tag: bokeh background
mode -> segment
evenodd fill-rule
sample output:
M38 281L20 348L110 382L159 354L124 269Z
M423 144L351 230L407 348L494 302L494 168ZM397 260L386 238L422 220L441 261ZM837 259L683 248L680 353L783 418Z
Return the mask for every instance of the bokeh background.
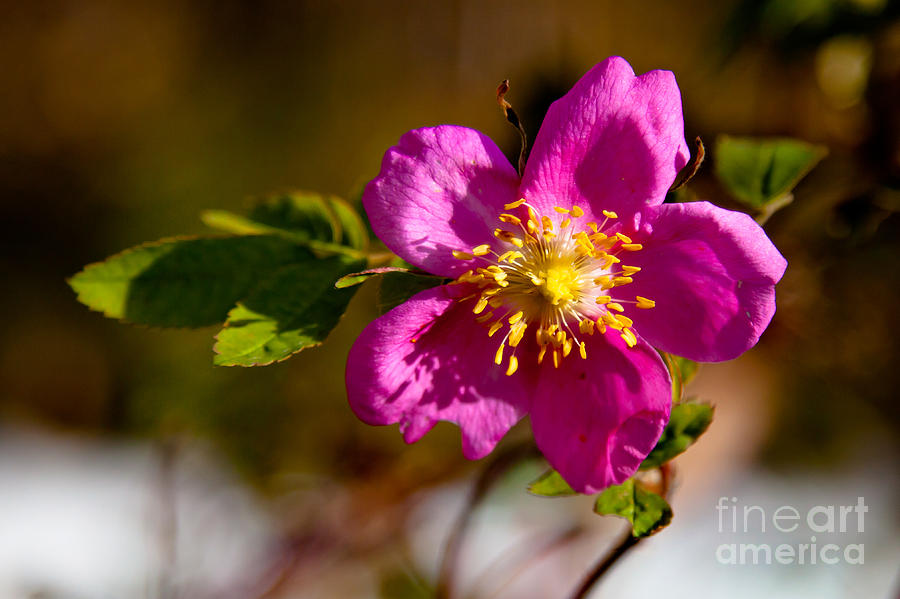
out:
M714 162L716 134L791 136L827 145L831 154L796 190L794 203L771 218L766 228L791 264L778 290L779 313L758 347L733 363L704 366L689 392L717 405L717 419L702 441L679 459L674 524L623 561L594 597L897 597L900 556L900 393L898 293L900 278L900 8L888 0L646 1L539 2L444 0L434 2L83 0L4 3L0 11L0 267L2 274L0 345L0 598L289 597L417 598L430 596L443 544L479 466L460 458L458 431L445 424L408 448L394 429L359 424L347 406L343 388L343 363L352 340L374 315L374 288L367 282L327 345L259 370L212 367L212 330L158 331L111 322L79 305L64 281L81 267L136 243L174 234L205 232L197 214L208 207L241 211L253 195L294 187L332 193L354 201L378 170L383 152L408 129L445 122L483 130L515 157L518 137L501 116L493 94L500 79L511 79L510 99L533 137L547 106L591 66L612 53L626 57L637 71L673 69L683 92L687 137L702 136ZM530 498L523 487L543 466L535 460L508 474L478 513L463 548L456 588L460 597L563 597L621 531L621 521L591 516L589 500ZM719 534L715 502L723 496L767 507L867 503L865 531L837 535L837 544L865 542L865 565L727 566L716 562L715 549L725 542L808 543L810 534ZM735 208L707 165L690 187L700 197ZM528 437L526 421L510 437Z

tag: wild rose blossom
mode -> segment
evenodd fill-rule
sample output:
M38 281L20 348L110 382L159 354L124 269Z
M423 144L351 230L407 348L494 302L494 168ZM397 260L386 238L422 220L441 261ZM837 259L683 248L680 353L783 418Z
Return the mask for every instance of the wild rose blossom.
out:
M775 313L774 287L787 263L751 217L703 202L663 204L667 190L688 159L679 89L671 72L655 70L637 77L624 59L613 56L593 68L548 110L521 179L494 142L478 131L453 125L411 130L384 157L380 174L367 186L362 200L375 232L393 252L418 268L455 281L421 292L368 325L349 353L346 381L351 408L364 422L379 425L398 423L406 442L417 442L439 419L456 423L461 428L463 454L472 460L485 456L517 421L529 414L535 442L550 463L578 491L591 494L631 476L656 443L668 419L671 405L670 375L655 348L699 361L715 362L734 358L755 344Z

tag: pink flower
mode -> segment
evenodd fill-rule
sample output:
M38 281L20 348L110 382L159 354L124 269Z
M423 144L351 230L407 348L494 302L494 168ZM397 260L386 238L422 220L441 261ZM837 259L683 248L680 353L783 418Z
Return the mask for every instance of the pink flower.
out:
M375 232L392 251L423 270L455 281L421 292L368 325L349 353L346 380L350 405L361 420L378 425L398 423L405 440L412 444L442 419L461 427L463 455L472 460L486 456L517 421L529 414L536 444L550 463L579 492L594 493L631 476L656 443L668 419L671 401L669 373L654 347L698 361L720 361L734 358L754 345L775 312L774 288L787 263L751 217L702 202L663 205L665 194L689 156L684 139L680 94L672 73L654 70L636 78L627 61L614 56L596 66L548 110L521 179L494 142L478 131L453 125L411 130L384 157L381 172L367 187L362 199Z

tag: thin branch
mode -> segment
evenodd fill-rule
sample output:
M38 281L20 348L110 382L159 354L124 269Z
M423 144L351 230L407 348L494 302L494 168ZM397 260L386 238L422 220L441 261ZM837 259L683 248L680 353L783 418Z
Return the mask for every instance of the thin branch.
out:
M470 526L473 515L493 487L510 468L524 459L539 455L535 446L529 442L511 446L497 453L492 461L488 463L477 479L466 504L456 521L445 546L435 591L435 599L451 599L454 595L453 583L462 544Z
M646 537L635 537L630 529L619 543L606 557L599 561L584 579L573 595L571 599L584 599L602 576L609 570L630 550ZM673 478L673 466L669 463L665 463L660 466L660 495L667 501Z

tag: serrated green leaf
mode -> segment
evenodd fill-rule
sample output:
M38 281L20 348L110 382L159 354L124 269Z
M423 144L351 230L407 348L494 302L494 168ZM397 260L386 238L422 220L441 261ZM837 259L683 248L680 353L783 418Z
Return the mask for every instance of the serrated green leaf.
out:
M285 265L312 259L310 251L278 236L238 236L230 237L169 239L135 247L113 256L103 262L89 265L70 279L69 283L83 304L108 316L139 324L162 327L199 327L223 322L231 308L264 278Z
M393 308L401 304L417 293L443 283L444 279L435 276L396 271L385 273L381 278L376 300L376 307L379 314L384 314Z
M670 523L672 516L672 509L664 498L646 489L633 479L629 479L622 484L609 487L598 496L595 503L594 511L601 515L613 515L622 517L628 520L632 526L632 534L636 537L644 537L653 534Z
M717 176L730 193L747 206L759 210L765 209L770 203L780 200L789 193L798 182L827 155L827 147L787 138L774 138L762 139L721 136L716 140L715 169Z
M248 219L267 226L301 234L308 234L314 239L343 245L360 250L365 248L368 242L368 236L363 222L356 211L343 200L334 196L302 191L271 196L259 201L250 212Z
M301 243L306 243L317 250L334 251L344 248L360 251L368 246L368 236L365 225L357 211L341 198L309 192L292 192L272 196L258 200L247 217L221 210L207 210L200 215L204 223L213 228L237 234L281 234Z
M569 496L577 494L556 470L550 469L528 485L527 491L535 495L550 497L561 496Z
M363 266L364 262L341 256L320 259L311 259L305 263L286 266L275 273L229 312L225 326L216 337L214 364L226 366L254 366L265 365L282 360L306 348L321 344L340 319L354 293L353 289L335 289L334 284L338 278Z
M713 419L714 411L712 406L705 404L685 402L672 406L670 419L659 440L654 448L640 466L641 469L648 469L657 467L665 463L682 453L706 431Z

